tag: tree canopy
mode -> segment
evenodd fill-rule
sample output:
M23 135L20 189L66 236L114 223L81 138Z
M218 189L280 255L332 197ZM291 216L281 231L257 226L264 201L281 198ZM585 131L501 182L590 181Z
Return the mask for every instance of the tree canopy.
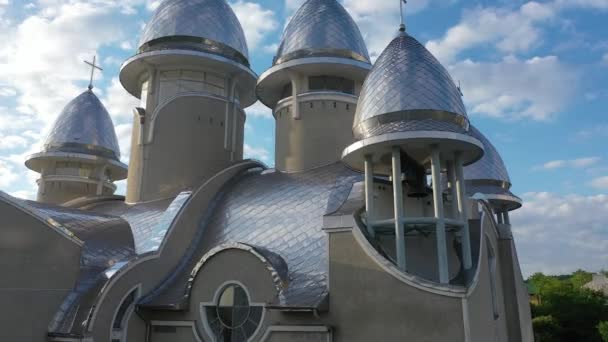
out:
M538 304L532 304L533 323L536 342L569 342L573 341L608 342L605 336L608 332L608 326L601 322L608 321L608 299L601 293L590 290L582 287L592 279L592 274L579 269L570 275L556 276L550 276L538 273L531 276L528 281L536 290L540 300Z

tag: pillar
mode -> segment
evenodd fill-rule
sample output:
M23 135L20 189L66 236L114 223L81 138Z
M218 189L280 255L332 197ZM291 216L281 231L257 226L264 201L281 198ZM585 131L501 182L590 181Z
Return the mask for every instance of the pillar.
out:
M396 250L397 260L397 265L402 271L406 272L405 232L403 222L404 214L403 194L401 178L401 149L395 145L392 150L392 168L393 190L394 205L395 227Z
M503 213L503 219L505 224L510 225L510 222L509 211L505 209L505 211Z
M496 211L497 221L498 224L503 224L504 222L503 223L503 218L502 211Z
M463 223L462 232L462 248L464 267L466 271L472 268L471 244L470 239L469 226L467 209L466 196L463 167L462 156L461 152L456 152L454 161L456 172L456 187L458 202L458 210L460 219Z
M375 233L373 225L374 215L374 207L373 194L374 188L373 179L373 164L371 155L366 155L365 158L365 200L367 216L367 230L369 234L372 238L375 237Z
M457 203L456 183L456 178L454 162L452 161L447 161L447 175L448 181L450 185L450 195L452 199L452 218L457 219L459 218L459 214L458 210Z
M431 168L433 187L434 210L436 221L436 232L437 252L440 283L445 284L449 283L449 276L447 252L446 233L445 228L444 211L442 193L440 155L439 150L437 146L433 146L431 156Z

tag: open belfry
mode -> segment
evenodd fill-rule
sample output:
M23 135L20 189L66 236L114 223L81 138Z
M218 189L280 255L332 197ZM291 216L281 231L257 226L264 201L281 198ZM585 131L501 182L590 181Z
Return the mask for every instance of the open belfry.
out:
M401 25L381 55L372 62L357 24L337 0L307 0L291 17L270 68L258 76L251 70L246 39L239 21L225 0L163 0L145 28L136 53L122 64L119 79L126 91L141 100L134 110L129 166L123 164L112 120L93 90L93 73L100 68L93 59L90 87L64 107L40 151L27 159L26 166L39 174L37 201L21 200L0 191L0 271L0 290L2 341L171 342L217 341L232 342L259 341L359 341L532 342L533 338L529 304L511 231L509 212L522 206L522 201L510 191L512 181L496 148L469 120L460 89L439 61ZM271 109L276 123L274 168L243 157L246 108L259 101ZM127 179L126 196L115 195L116 181Z

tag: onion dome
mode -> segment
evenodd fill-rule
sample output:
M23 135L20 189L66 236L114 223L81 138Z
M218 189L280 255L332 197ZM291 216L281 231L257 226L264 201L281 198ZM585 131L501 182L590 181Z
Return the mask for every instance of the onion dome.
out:
M126 178L127 168L120 160L120 150L113 123L109 114L98 98L91 90L87 90L67 104L55 122L44 144L43 151L29 157L25 166L40 173L45 160L52 159L72 159L91 162L100 161L108 161L115 180Z
M353 59L369 63L370 61L366 45L356 24L344 8L335 0L308 0L297 11L285 29L274 64L279 64L294 59L304 57L340 57Z
M460 91L453 81L448 72L430 52L414 38L402 31L388 46L379 57L364 84L361 92L354 123L354 134L360 138L364 138L385 133L400 131L435 130L456 132L466 134L469 123Z
M482 193L493 205L511 210L521 207L522 201L510 191L511 183L507 169L499 153L489 140L476 128L471 125L469 133L483 143L485 151L484 155L479 161L464 168L464 175L466 183L466 189L469 195L473 195L476 193Z
M439 145L442 153L462 152L463 162L467 165L479 159L483 154L482 143L469 134L469 121L460 91L445 68L440 63L420 42L401 30L378 58L363 85L357 107L353 127L353 132L358 141L346 149L343 154L343 161L357 169L362 169L363 156L368 154L381 155L390 152L390 146L401 146L407 149L410 156L419 163L424 164L428 157L428 146ZM379 172L387 172L380 167Z
M209 52L223 56L237 61L248 66L248 49L243 30L238 19L225 0L164 0L156 10L153 17L146 27L140 41L139 53L155 50L174 49L182 49Z

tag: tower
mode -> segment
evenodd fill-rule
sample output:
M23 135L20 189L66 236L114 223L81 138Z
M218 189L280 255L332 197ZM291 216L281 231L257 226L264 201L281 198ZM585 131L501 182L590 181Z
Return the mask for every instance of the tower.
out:
M84 92L67 104L55 122L41 152L29 156L25 163L26 167L42 175L38 181L37 201L57 204L61 204L80 197L91 196L112 195L116 189L113 182L127 178L127 166L120 161L120 150L112 121L106 109L94 93L91 85L88 90Z
M272 67L261 75L257 87L257 94L261 102L272 109L276 122L275 155L275 165L278 170L289 172L301 171L329 164L340 160L341 151L355 140L348 123L353 119L362 83L371 67L366 46L357 26L343 7L335 0L308 0L299 9L286 27Z
M137 54L126 61L121 68L120 81L127 91L141 100L140 107L135 109L127 193L127 202L138 202L173 196L185 189L199 186L207 179L233 162L242 159L245 115L243 109L256 102L254 90L257 77L249 68L247 44L240 23L225 0L165 0L160 4L151 20L147 25L141 38Z
M469 133L469 122L460 92L447 71L422 44L405 32L403 24L399 33L381 54L364 83L361 93L353 128L357 141L344 150L343 161L354 168L365 172L365 187L366 209L363 219L366 225L368 238L376 245L393 251L394 261L403 272L410 272L411 268L406 259L406 238L411 240L427 234L435 237L437 281L443 285L451 282L448 237L459 237L461 248L460 260L465 273L472 268L472 263L466 194L463 172L463 166L478 160L483 154L483 144ZM375 185L379 182L389 183L392 190L393 213L383 216L376 210L375 202L381 200L375 194ZM447 170L449 178L456 186L451 188L453 202L445 214L441 176L442 170ZM418 202L417 197L427 196L426 173L432 174L432 199ZM386 234L390 235L395 246L388 246L384 241ZM427 203L432 204L432 209L425 208Z
M480 160L473 164L465 167L464 172L465 181L467 192L470 196L480 193L487 199L492 206L498 223L503 224L510 225L509 211L516 210L522 206L522 200L510 191L511 185L511 181L506 167L499 153L489 140L475 127L471 126L470 131L473 136L483 143L485 151L484 155Z

